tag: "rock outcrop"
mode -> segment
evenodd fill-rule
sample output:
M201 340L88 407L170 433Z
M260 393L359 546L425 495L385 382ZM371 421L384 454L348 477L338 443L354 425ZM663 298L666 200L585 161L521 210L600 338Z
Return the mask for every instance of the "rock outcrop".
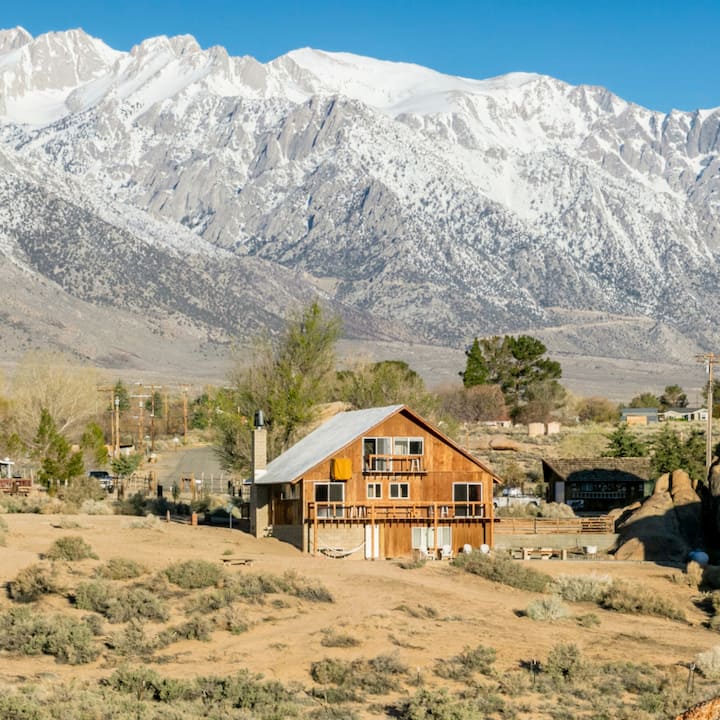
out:
M681 469L660 477L656 483L654 493L638 507L621 520L618 528L619 536L615 557L622 560L643 560L685 562L690 551L702 545L702 503L687 473Z

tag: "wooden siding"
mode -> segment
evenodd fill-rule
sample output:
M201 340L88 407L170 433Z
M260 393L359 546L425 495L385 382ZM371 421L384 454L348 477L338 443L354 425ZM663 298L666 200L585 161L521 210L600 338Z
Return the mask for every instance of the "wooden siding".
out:
M345 481L345 504L358 505L367 503L367 483L382 483L382 500L389 501L389 482L409 483L409 501L422 502L453 501L453 482L483 483L483 499L492 498L492 475L447 443L442 437L415 423L413 419L399 412L374 429L369 437L418 437L424 440L424 454L414 471L412 463L403 463L399 472L365 472L364 465L362 436L357 438L347 446L336 453L334 457L349 458L351 465L351 479ZM302 496L308 501L314 500L314 483L319 482L329 482L331 478L331 463L334 458L328 458L304 475Z
M430 428L401 411L382 422L364 436L360 436L308 471L293 485L286 484L273 486L271 490L270 524L286 526L301 523L305 528L305 547L311 550L337 545L336 538L343 537L354 528L363 533L365 526L376 525L379 529L379 557L409 556L412 552L412 527L434 528L451 525L453 552L458 553L466 543L476 548L483 544L492 545L493 511L493 475ZM394 455L384 457L393 460L392 471L374 471L367 468L363 455L363 437L423 438L422 456ZM315 483L341 482L345 491L342 502L315 502ZM453 487L455 483L482 485L479 501L454 502ZM333 480L336 459L349 461L348 480ZM407 483L409 491L407 499L390 497L390 483ZM369 498L367 487L369 483L381 485L381 497Z

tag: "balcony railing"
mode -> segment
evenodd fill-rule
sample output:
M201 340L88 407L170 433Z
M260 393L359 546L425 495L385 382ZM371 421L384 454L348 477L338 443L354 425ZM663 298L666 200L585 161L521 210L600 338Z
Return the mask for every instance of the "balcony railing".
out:
M364 458L363 473L376 473L381 474L385 473L400 474L422 474L426 473L423 456L418 455L367 454Z
M313 523L317 520L336 520L350 522L366 522L370 520L420 520L425 521L438 519L443 521L448 520L484 519L490 518L490 507L488 503L480 502L413 502L352 504L336 502L309 502L307 520Z

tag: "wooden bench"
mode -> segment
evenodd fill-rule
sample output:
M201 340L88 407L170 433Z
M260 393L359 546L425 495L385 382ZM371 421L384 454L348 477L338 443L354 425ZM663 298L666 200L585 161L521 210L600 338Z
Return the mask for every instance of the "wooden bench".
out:
M543 560L549 560L551 557L556 556L563 560L567 560L567 548L561 548L559 549L546 547L538 548L523 547L521 550L523 560L528 560L536 558Z

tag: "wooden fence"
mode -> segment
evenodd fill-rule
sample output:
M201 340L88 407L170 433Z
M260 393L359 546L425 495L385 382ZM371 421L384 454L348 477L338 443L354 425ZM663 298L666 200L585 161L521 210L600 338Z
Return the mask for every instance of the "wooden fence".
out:
M521 535L532 534L602 534L614 532L614 521L606 515L601 517L573 518L517 518L507 517L495 518L495 532L505 534L517 534Z

